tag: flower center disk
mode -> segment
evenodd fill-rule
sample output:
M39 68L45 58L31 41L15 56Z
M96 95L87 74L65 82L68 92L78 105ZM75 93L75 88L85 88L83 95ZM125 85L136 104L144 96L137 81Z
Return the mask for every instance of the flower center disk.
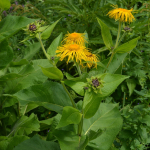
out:
M69 50L72 51L78 51L80 48L80 46L76 44L73 44L69 46Z

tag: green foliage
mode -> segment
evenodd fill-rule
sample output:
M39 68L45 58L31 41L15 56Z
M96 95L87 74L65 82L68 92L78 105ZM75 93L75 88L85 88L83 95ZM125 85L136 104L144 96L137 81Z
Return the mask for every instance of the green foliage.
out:
M64 79L63 78L63 75L61 71L57 68L54 67L46 68L41 67L43 74L51 79L60 80Z
M89 138L92 138L92 141L90 141L96 145L98 149L103 150L109 150L115 137L121 129L123 121L122 120L121 115L118 109L118 104L109 104L101 103L101 104L98 110L94 116L92 118L88 119L84 119L83 130L85 135L87 135L91 136L90 132L100 132L99 136L97 138L93 139L93 136ZM102 130L101 132L99 131ZM102 142L99 142L100 141Z
M8 0L4 0L6 1L0 1L0 8L3 9L9 9L11 4L10 5L10 1Z
M48 27L47 26L46 30L44 30L41 34L41 38L44 39L44 40L49 38L54 28L59 21L58 19L57 21Z
M0 2L0 19L2 18L0 25L0 130L0 149L5 150L25 150L29 149L38 150L71 150L69 149L78 150L136 150L149 149L150 138L149 131L150 122L149 105L150 90L149 51L150 32L149 27L149 9L150 3L147 1L138 2L137 0L127 1L81 0L78 1L74 0L39 0L27 2L23 0L18 0L18 3L11 0L11 7L9 1ZM91 53L96 54L100 61L91 63L97 63L97 67L93 68L88 68L80 66L77 62L71 61L67 64L65 59L61 62L57 56L56 51L61 44L63 37L68 32L85 33L86 41L85 45ZM118 8L122 8L129 9L134 8L137 14L133 14L136 20L130 24L124 22L120 30L117 35L117 20L110 19L107 15L112 5L118 5ZM29 35L35 35L26 37L23 33L27 33L30 25L38 19L38 26L37 30L31 30ZM45 26L40 27L41 22L45 22ZM125 27L131 29L126 32ZM4 9L9 9L2 13ZM25 26L27 29L22 31ZM86 63L86 60L81 63Z
M81 122L82 114L79 112L80 111L70 106L67 106L63 108L62 116L60 121L57 127L58 128L66 126L70 124L79 124L80 120Z
M16 33L21 29L29 24L29 23L34 22L34 19L30 19L25 17L15 16L7 16L5 19L0 22L0 42L6 39L7 38L8 38ZM10 27L10 23L11 21L11 25Z
M48 149L55 150L60 150L60 149L57 143L50 141L45 141L41 139L40 138L40 137L36 135L37 136L35 136L32 138L23 142L20 144L15 148L13 149L16 150L21 150L19 149L26 150L30 149L35 150L42 150L40 149L45 150L50 150Z
M111 50L113 46L112 37L110 33L110 31L107 25L106 25L98 18L97 18L99 25L100 23L101 28L101 32L103 39L104 42L107 48L109 48Z
M11 47L9 45L8 47L8 42L6 41L4 41L0 43L1 50L0 53L0 58L1 56L0 63L0 69L3 69L4 68L12 61L13 57L13 51Z

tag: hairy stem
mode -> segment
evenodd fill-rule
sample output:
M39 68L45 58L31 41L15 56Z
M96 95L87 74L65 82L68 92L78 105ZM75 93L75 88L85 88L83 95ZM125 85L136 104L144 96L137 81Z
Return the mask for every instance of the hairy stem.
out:
M116 40L115 49L118 45L119 39L120 38L121 28L121 23L122 25L121 21L119 21L118 30L117 38Z
M47 59L49 60L48 56L47 55L46 51L42 42L40 34L39 33L39 38L38 39L41 45L43 51Z
M63 87L67 93L71 101L73 107L76 108L77 108L75 103L71 96L64 83L63 82L62 80L61 83Z

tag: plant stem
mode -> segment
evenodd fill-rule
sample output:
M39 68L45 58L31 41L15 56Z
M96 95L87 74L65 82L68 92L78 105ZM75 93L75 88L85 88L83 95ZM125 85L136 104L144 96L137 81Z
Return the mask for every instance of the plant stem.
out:
M118 45L119 39L120 38L121 28L121 23L122 25L121 21L119 21L118 30L118 32L116 42L114 50Z
M39 33L39 38L38 39L41 45L43 51L47 59L49 60L48 56L47 55L46 51L42 42L40 34Z
M64 83L63 82L62 80L61 83L68 95L71 101L73 107L76 108L77 108L75 103L71 96Z
M126 34L126 32L124 32L119 41L118 44L118 46Z
M108 63L106 68L104 72L105 73L111 62L113 58L115 53L113 51L112 53Z
M83 116L82 116L81 120L78 126L78 134L80 137L82 133L83 123Z
M114 56L115 52L114 51L117 47L119 43L118 44L119 40L121 31L121 24L122 24L119 20L118 31L118 32L115 46L113 50L110 58L106 68L104 72L106 72L106 71L110 64Z
M123 109L125 105L125 97L126 93L124 92L123 104Z
M81 76L82 75L80 67L80 65L74 60L76 66L79 76Z

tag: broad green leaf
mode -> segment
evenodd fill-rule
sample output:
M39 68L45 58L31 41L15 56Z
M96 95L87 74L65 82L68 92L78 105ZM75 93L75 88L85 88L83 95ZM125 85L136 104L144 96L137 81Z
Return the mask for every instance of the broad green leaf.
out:
M84 87L87 85L83 82L78 82L69 80L65 80L64 83L68 86L72 88L75 92L82 96L84 96Z
M13 51L11 47L9 46L7 41L4 41L0 43L0 69L3 69L5 67L12 61L13 57ZM1 37L1 32L0 35Z
M13 96L17 97L19 102L21 106L24 106L30 103L34 103L38 105L42 106L50 110L57 111L55 112L62 113L63 107L66 106L72 106L70 99L63 87L62 85L56 82L52 82L48 81L46 83L32 86L30 88L22 90L15 94Z
M55 142L49 141L45 141L41 139L40 138L38 135L36 135L30 139L24 141L14 148L13 150L60 150L59 145Z
M81 136L81 137L70 131L60 130L55 130L53 133L56 137L59 142L61 150L84 150L86 146L88 143L88 138L85 136Z
M98 22L101 27L101 35L102 33L103 40L107 48L111 49L112 45L113 47L112 37L108 26L102 22L99 18L97 18Z
M41 33L41 38L44 39L44 40L49 38L54 28L59 21L61 19L58 20L51 25L45 30Z
M40 127L39 122L37 118L34 114L32 114L28 117L26 116L23 116L18 120L17 121L14 125L10 133L8 134L11 135L11 134L18 135L16 134L20 135L24 135L23 134L27 135L33 132L34 131L40 131L39 129Z
M84 114L83 113L84 117L85 118L89 118L93 116L96 112L99 107L100 104L103 99L100 97L98 96L100 95L93 93L95 92L90 92L86 91L85 96L83 102L83 106L84 112L83 110Z
M23 76L15 73L10 73L5 75L4 75L0 77L0 82L5 82L9 80L14 80L14 79L22 77Z
M95 139L91 141L92 143L96 144L98 149L101 150L109 150L109 149L114 141L114 140L116 136L119 132L121 130L123 121L122 120L121 115L118 109L118 104L109 104L101 103L101 104L98 110L94 116L92 118L88 119L84 119L83 128L85 136L86 135L88 135L90 131L99 132L101 129L102 131L102 133Z
M114 74L107 74L107 72L103 80L104 82L104 87L101 88L101 91L102 95L101 93L100 97L104 97L108 96L114 92L121 82L122 82L126 79L130 77L129 76Z
M0 8L3 10L7 9L6 10L10 8L11 4L9 0L0 0Z
M113 58L106 72L111 73L115 73L123 62L128 53L116 53ZM109 61L110 57L109 59L106 60Z
M59 69L55 67L45 68L41 67L43 74L49 78L52 79L58 80L62 80L63 78L63 74Z
M139 37L136 38L131 40L126 43L123 44L115 49L115 53L125 53L129 52L134 48L136 47Z
M20 61L12 62L10 64L11 68L13 66L20 66L30 63L25 59L21 59Z
M7 17L0 22L0 42L16 33L17 32L24 27L25 27L29 24L35 21L33 20L35 19L31 19L24 17L8 15ZM11 22L11 26L10 24Z
M127 79L127 84L129 91L129 95L130 97L133 92L136 86L136 81L133 79Z
M70 124L79 124L80 121L82 117L82 115L79 110L76 109L70 106L67 106L63 108L62 116L60 121L57 127L58 128L66 126Z
M30 138L26 136L17 136L19 135L12 137L6 137L6 139L1 141L0 139L0 149L3 150L13 150L15 146L16 146L22 142ZM1 145L2 147L2 142L5 146L5 148L3 147L2 149Z
M19 66L13 67L9 67L10 72L14 72L19 74L23 76L24 77L20 77L17 79L7 82L7 86L5 90L5 93L10 93L10 94L18 92L18 91L29 87L35 84L40 84L46 81L47 79L47 78L43 73L40 66L45 67L49 67L49 66L51 67L52 66L47 59L41 59L39 60L33 60L31 63L24 66L18 67Z
M27 135L33 132L34 131L40 131L39 129L40 127L39 122L37 118L38 117L33 114L32 113L29 117L25 116L23 116L18 120L17 121L14 125L10 133L8 134L11 135L11 134L18 135L16 134L20 135L24 135L23 134Z
M37 42L31 45L26 49L25 50L25 54L24 59L31 60L32 58L32 56L33 58L38 51L39 51L41 46L39 42Z
M49 47L47 51L47 55L48 54L51 56L55 56L56 54L56 52L55 52L60 44L62 39L62 35L64 34L60 33L60 35L56 38L55 38Z

